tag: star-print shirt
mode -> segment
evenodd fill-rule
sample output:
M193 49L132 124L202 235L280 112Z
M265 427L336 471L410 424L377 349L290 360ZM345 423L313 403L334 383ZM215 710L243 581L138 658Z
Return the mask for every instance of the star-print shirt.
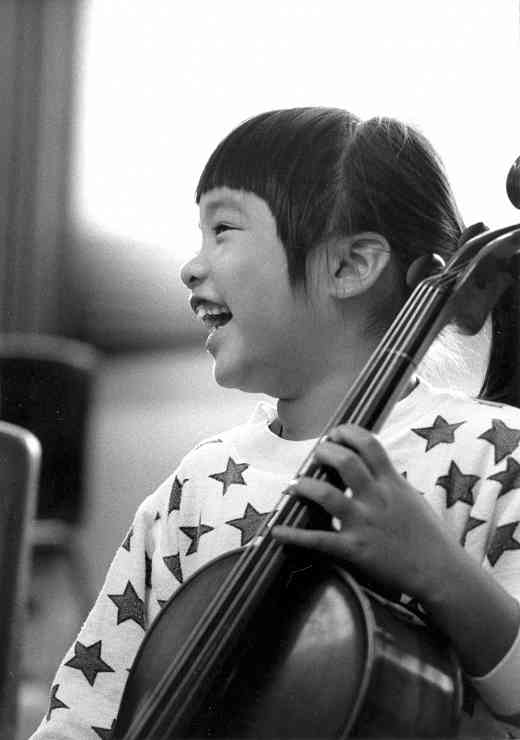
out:
M191 574L220 554L252 542L259 527L279 503L280 494L314 444L314 440L292 441L279 438L268 428L276 413L274 408L262 403L249 422L202 442L186 456L173 474L139 507L131 527L117 551L95 605L58 670L51 688L49 708L33 740L109 738L131 664L146 632L167 600ZM467 552L492 573L507 591L520 600L520 409L476 401L458 393L434 389L422 380L415 390L397 404L379 435L397 470L420 492ZM462 714L461 737L520 737L520 732L507 722L495 720L494 715L511 716L520 713L520 637L499 664L487 675L472 681Z

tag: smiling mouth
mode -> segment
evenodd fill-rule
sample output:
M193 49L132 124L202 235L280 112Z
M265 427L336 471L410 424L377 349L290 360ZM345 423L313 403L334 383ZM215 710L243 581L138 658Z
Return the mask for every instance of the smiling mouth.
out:
M232 319L232 313L226 308L218 306L210 306L201 303L196 310L196 315L210 331L214 331L226 325Z

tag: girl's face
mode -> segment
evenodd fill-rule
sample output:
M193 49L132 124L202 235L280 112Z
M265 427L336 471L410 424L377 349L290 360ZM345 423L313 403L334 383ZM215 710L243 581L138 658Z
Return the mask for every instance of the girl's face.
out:
M304 390L305 385L321 375L326 366L324 321L328 310L318 294L312 298L299 289L293 289L289 281L287 260L283 246L278 237L275 219L265 201L252 193L224 188L217 188L203 195L200 201L201 250L182 268L181 279L191 291L191 306L209 329L206 347L213 357L215 379L220 385L280 397L292 397Z

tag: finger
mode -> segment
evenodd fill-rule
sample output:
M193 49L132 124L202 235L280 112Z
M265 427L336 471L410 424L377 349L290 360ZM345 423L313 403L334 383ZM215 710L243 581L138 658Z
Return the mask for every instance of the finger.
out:
M348 554L348 540L343 532L341 540L337 533L319 530L313 530L301 529L294 527L277 525L272 528L272 535L279 542L286 545L301 547L317 551L339 559L345 559Z
M356 451L335 442L327 441L320 444L316 449L314 456L316 461L321 464L335 469L346 487L351 487L355 493L366 489L371 485L372 480L372 476L368 467Z
M349 447L357 453L364 462L371 474L375 477L382 473L386 473L392 466L389 458L384 448L375 436L367 430L353 424L344 424L332 429L327 435L328 439L338 444Z
M348 515L351 510L352 504L351 497L344 491L339 489L325 481L307 477L302 477L295 482L289 490L292 495L299 495L318 504L333 517L337 517L341 519Z

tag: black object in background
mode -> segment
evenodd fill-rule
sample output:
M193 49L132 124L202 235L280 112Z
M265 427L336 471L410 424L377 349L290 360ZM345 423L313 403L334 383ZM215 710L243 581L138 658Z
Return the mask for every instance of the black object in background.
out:
M87 432L97 357L96 353L89 345L64 338L24 334L7 334L0 337L0 419L19 425L31 431L39 439L42 449L41 473L36 512L37 520L51 519L77 525L81 518L84 500L84 475Z

